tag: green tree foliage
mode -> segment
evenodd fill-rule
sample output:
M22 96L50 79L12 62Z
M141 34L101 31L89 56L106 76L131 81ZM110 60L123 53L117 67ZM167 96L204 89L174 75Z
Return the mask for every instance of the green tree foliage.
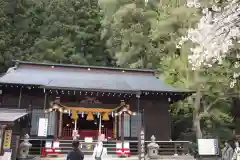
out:
M158 55L161 55L161 59L159 67L160 75L164 78L166 82L179 88L186 88L197 92L194 95L189 97L183 101L176 103L171 106L171 110L175 129L181 132L184 131L195 130L196 136L200 138L209 134L223 138L230 137L232 133L230 128L232 122L231 111L232 97L234 97L234 93L229 87L229 83L231 79L232 69L233 67L231 61L226 61L220 66L215 65L213 68L203 68L200 70L195 70L193 71L189 65L187 56L190 54L191 43L186 43L181 49L175 48L180 38L185 35L187 30L195 26L200 17L200 10L196 9L189 9L185 7L185 1L177 0L173 1L160 1L158 8L158 18L153 29L152 39L155 43L158 49ZM179 134L174 137L179 139Z
M231 70L231 64L229 61L225 61L221 66L217 66L210 69L208 68L204 68L200 70L192 70L190 65L188 67L187 57L182 54L181 56L176 56L168 57L164 58L162 62L163 76L166 77L166 82L179 87L182 87L197 91L194 95L189 97L185 100L177 103L172 106L172 110L177 116L175 121L180 122L185 119L193 119L193 127L197 134L197 137L202 138L208 133L212 133L210 134L225 139L231 137L231 122L232 124L231 109L232 99L235 95L233 91L229 88L229 84L232 71ZM182 119L178 119L181 117Z
M115 65L115 61L118 66L133 68L160 68L160 75L165 79L167 83L180 87L196 91L196 94L181 102L174 104L171 109L176 126L185 124L187 128L194 128L198 137L202 137L206 133L211 133L220 137L227 137L225 133L229 133L229 125L232 119L230 115L231 98L235 96L235 90L229 89L229 84L234 68L232 65L233 60L228 59L220 66L215 66L210 69L204 68L200 70L193 71L189 65L187 59L192 44L188 43L180 49L175 47L181 37L185 34L188 29L194 27L199 19L200 11L196 9L187 9L185 6L185 0L149 0L146 5L143 0L98 0L56 0L18 0L14 1L6 0L0 0L0 66L4 69L10 65L13 59L37 61L46 61L60 63L67 63L97 65Z
M113 1L101 0L100 3L103 9L105 18L103 22L104 28L102 36L107 39L107 46L110 52L116 59L117 65L124 67L137 68L150 68L155 67L159 60L156 55L157 50L155 48L150 37L152 29L152 25L155 20L156 22L157 14L156 8L154 5L150 6L145 6L144 1L136 0L117 0Z
M0 17L1 28L0 35L1 39L0 44L1 51L0 64L2 66L8 66L13 59L19 59L35 61L47 61L61 63L90 64L91 65L111 65L111 58L106 50L104 45L105 43L101 38L101 15L97 0L55 0L51 1L39 0L41 1L23 0L11 1L1 0L0 5Z
M196 91L197 93L182 102L174 104L171 108L175 124L179 127L179 124L186 124L186 128L194 128L198 137L202 137L207 133L211 132L214 135L222 137L230 134L229 125L233 119L230 114L231 106L232 91L229 87L229 81L231 78L231 71L232 67L230 61L226 61L220 66L216 66L210 69L204 68L197 71L193 71L188 63L187 57L192 44L186 44L181 49L175 48L180 38L185 35L187 30L195 26L199 19L201 14L200 10L196 9L189 9L185 7L186 0L172 0L150 1L146 6L137 0L100 0L100 4L104 14L102 36L103 39L107 39L107 47L112 55L116 58L117 64L124 67L139 68L137 67L150 68L160 68L160 73L165 79L167 83L180 87ZM211 127L216 130L210 130Z
M176 45L179 41L179 38L184 35L189 27L193 27L199 19L198 10L193 8L188 10L185 6L186 1L184 0L172 0L168 1L164 0L161 0L159 4L158 5L158 15L157 19L152 27L152 31L151 38L154 44L154 45L158 50L158 55L168 55L179 54L179 52L177 48L176 49Z

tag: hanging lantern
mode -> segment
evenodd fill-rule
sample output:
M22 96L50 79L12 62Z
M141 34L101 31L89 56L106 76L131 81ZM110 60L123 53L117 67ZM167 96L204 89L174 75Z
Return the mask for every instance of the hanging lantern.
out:
M74 120L77 120L78 118L78 116L77 111L73 110L72 112L72 116L70 117Z
M109 117L107 112L103 114L103 116L102 120L107 121L109 120Z
M93 113L92 112L88 112L87 119L89 121L93 121L94 119Z

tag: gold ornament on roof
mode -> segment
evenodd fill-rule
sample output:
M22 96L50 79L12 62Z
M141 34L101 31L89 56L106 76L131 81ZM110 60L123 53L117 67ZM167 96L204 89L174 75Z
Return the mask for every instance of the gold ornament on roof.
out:
M93 113L92 112L88 112L87 119L89 121L93 121L94 119Z
M102 119L102 120L107 121L109 120L109 117L108 113L104 113Z
M62 112L66 113L68 112L72 112L71 118L74 120L77 120L78 118L78 113L82 112L87 113L88 113L87 120L91 120L90 121L94 120L93 112L94 113L103 113L103 117L102 117L105 121L109 120L109 113L113 113L117 110L123 107L121 105L113 109L99 108L95 108L77 107L73 107L65 106L56 101L53 102L50 103L50 104L52 107L48 109L45 110L46 113L54 111ZM89 103L91 102L92 104L92 101L88 101ZM125 105L125 102L124 103Z
M72 111L72 116L70 117L74 120L77 120L78 119L78 115L77 111Z

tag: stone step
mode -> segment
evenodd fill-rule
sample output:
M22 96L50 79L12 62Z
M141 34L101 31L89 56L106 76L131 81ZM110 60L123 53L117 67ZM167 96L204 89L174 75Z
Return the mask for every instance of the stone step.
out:
M62 152L61 153L63 154L67 154L70 150L71 152L72 146L72 140L61 140L59 141L60 143L60 147ZM114 141L107 141L109 142L104 142L103 144L105 148L106 146L108 153L109 154L115 154L116 150L116 142ZM88 155L91 154L92 154L93 150L92 148L92 151L89 151L83 150L84 154ZM82 146L84 143L85 142L80 142L80 146ZM95 145L93 143L93 149Z
M160 158L158 159L165 160L195 160L193 156L160 156Z

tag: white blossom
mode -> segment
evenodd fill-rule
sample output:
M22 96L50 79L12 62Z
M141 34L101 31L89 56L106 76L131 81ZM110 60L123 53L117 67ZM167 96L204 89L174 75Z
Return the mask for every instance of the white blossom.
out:
M211 9L209 8L202 8L202 16L199 21L196 28L190 28L187 33L187 37L182 37L178 45L177 45L179 49L186 41L190 41L194 44L194 48L190 49L192 53L188 58L189 61L192 65L193 69L197 69L202 66L212 67L212 64L217 62L221 64L223 60L229 52L229 51L233 46L233 41L240 43L240 4L239 0L228 0L226 7L219 7L216 5L212 5ZM200 4L198 0L187 0L187 7L192 7L199 8ZM240 77L240 72L235 72L233 76L233 79L229 86L233 88L236 83L236 79ZM236 62L234 65L235 68L240 68L239 62ZM239 52L236 57L239 61L240 57ZM218 3L220 0L214 0Z
M239 1L235 0L230 2L226 7L222 8L218 7L215 5L212 6L212 10L205 8L202 11L203 15L198 24L196 28L190 28L188 31L187 36L181 39L178 45L178 47L182 46L186 40L190 40L195 44L195 48L191 50L193 54L189 56L189 61L193 66L197 68L201 66L206 62L208 62L205 64L219 62L225 57L229 50L233 45L233 40L237 40L240 36L240 27L239 29L240 21L240 7L238 2ZM187 7L198 7L199 3L198 0L187 0Z

